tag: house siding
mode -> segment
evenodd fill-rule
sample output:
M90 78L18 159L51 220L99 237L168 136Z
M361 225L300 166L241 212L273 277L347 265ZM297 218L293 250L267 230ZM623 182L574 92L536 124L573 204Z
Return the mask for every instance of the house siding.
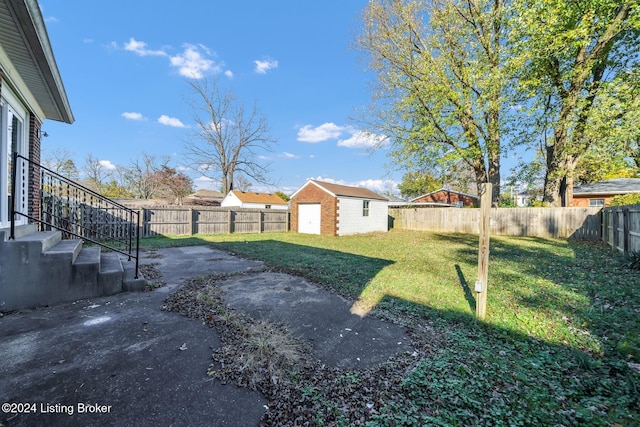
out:
M321 203L321 222L320 231L321 235L336 236L338 223L337 218L337 199L322 189L313 184L308 184L298 192L290 202L290 213L291 211L290 223L291 231L298 232L298 205L308 203Z
M388 230L388 202L386 201L363 199L354 198L338 197L338 208L337 212L338 224L337 235L347 235L365 233ZM369 216L363 216L363 200L369 200Z

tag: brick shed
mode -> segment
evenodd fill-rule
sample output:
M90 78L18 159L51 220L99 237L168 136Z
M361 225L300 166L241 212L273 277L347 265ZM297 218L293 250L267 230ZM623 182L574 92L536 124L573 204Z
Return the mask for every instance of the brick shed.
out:
M309 180L291 196L290 205L291 231L310 234L318 234L334 236L364 233L388 230L388 199L368 189L323 182L315 180Z
M412 203L438 203L460 207L464 206L477 207L479 198L475 196L443 188L423 195L409 201Z

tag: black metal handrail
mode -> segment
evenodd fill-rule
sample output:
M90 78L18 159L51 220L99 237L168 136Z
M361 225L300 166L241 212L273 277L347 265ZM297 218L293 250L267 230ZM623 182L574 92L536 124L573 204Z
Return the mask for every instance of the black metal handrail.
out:
M11 220L10 239L15 239L15 219L17 214L39 224L40 231L55 229L62 231L64 239L73 236L127 256L135 259L135 278L138 279L139 261L139 234L140 222L139 213L116 202L100 194L14 152L12 161ZM29 169L32 174L38 174L40 178L40 218L29 215L24 197L18 198L16 191L26 194L28 183ZM22 206L17 207L18 199ZM19 181L21 189L16 188ZM17 175L20 168L21 174Z

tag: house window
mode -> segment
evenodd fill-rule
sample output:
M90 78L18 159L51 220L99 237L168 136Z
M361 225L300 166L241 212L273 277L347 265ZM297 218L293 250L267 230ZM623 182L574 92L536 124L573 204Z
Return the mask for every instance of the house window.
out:
M267 204L266 206L265 204L265 209L271 209L271 205Z
M605 205L604 199L589 199L589 206L592 207L604 207Z
M363 203L363 215L364 217L368 217L369 215L369 206L370 202L368 200L364 200Z

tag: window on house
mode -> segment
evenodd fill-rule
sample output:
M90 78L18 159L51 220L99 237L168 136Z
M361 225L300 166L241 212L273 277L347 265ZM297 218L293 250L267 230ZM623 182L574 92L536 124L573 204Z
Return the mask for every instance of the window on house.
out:
M363 203L363 216L367 217L368 215L369 217L369 206L370 202L368 200L364 200Z
M269 204L265 205L265 209L271 209L271 205L267 205Z
M589 206L592 207L604 207L605 203L604 204L604 199L589 199Z

